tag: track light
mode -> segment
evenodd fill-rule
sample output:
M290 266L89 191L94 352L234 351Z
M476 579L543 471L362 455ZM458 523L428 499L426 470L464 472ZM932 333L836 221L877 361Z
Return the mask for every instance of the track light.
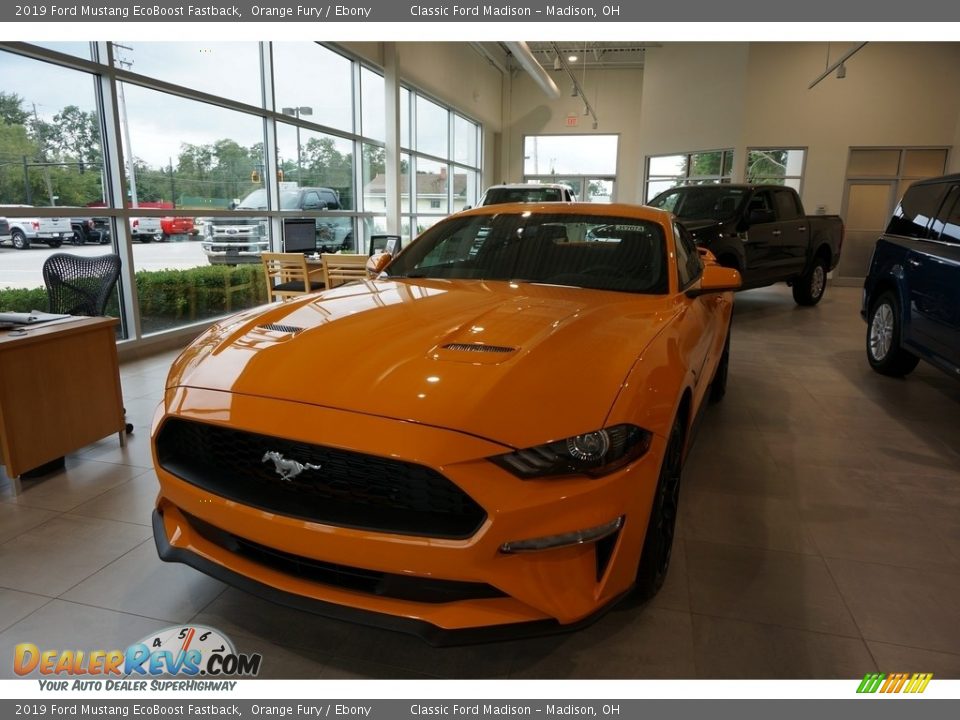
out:
M590 115L590 112L588 107L586 106L588 105L584 105L583 111L583 115L586 116Z
M595 120L592 124L592 129L594 130L598 129L598 122Z
M554 59L553 66L554 71L558 71L562 70L562 63L559 55L556 55Z
M576 97L578 96L578 92L577 87L574 83L571 87L570 97Z
M844 79L846 76L846 69L845 64L841 62L837 67L836 72L836 79Z

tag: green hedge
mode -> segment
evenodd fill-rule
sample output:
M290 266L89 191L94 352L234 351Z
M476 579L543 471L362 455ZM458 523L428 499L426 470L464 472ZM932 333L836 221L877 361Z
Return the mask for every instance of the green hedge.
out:
M264 275L260 263L244 266L207 266L183 270L139 271L135 275L143 332L148 333L197 321L221 316L266 302L266 291ZM35 309L44 310L48 307L45 288L30 289L0 289L0 311L26 312ZM111 299L105 314L113 316L120 315L117 299Z

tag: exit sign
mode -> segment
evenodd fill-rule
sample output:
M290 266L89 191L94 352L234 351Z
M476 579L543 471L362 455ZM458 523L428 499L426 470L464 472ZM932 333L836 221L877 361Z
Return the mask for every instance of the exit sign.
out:
M574 114L571 114L566 117L566 127L577 127L579 120L578 116Z

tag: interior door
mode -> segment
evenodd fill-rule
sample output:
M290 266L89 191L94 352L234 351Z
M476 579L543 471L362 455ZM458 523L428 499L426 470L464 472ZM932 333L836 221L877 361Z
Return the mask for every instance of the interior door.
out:
M877 239L883 232L886 227L896 200L897 181L893 180L851 180L846 183L845 198L845 238L837 272L840 277L863 280L868 273L870 259Z

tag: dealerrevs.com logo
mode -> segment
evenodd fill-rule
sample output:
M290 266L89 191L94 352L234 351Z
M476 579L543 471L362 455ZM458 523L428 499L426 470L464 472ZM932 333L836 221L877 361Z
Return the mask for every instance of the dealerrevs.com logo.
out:
M217 629L196 625L170 627L146 637L122 650L41 649L34 643L26 642L16 645L14 653L14 672L21 677L37 673L45 678L53 676L75 678L74 683L51 681L43 684L49 689L104 689L80 680L81 676L96 681L103 678L111 685L105 689L145 689L143 682L130 683L140 677L155 678L160 676L188 678L234 676L256 677L259 673L263 655L237 653L232 641Z

